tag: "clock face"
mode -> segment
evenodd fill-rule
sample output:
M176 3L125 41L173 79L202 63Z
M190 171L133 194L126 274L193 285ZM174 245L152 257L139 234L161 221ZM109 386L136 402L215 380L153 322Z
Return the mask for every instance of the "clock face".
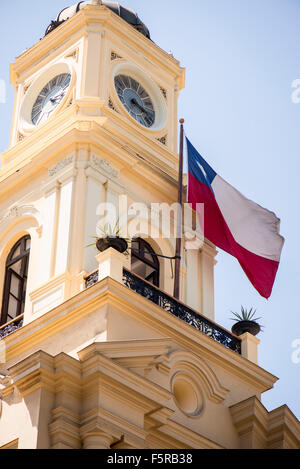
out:
M153 103L149 95L142 85L137 82L136 80L129 76L123 74L115 76L115 87L119 98L128 113L138 122L145 127L150 128L155 124L155 112Z
M34 125L38 125L47 120L59 105L62 101L66 94L71 80L71 74L65 73L59 75L55 77L42 89L37 98L33 106L31 114L31 120Z

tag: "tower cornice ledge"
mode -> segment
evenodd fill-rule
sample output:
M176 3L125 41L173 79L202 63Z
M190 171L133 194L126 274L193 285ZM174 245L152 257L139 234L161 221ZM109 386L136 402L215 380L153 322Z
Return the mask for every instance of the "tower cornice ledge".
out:
M166 196L170 196L170 191L173 185L175 198L176 198L177 176L177 155L165 149L161 149L159 143L152 142L152 148L158 148L156 152L151 151L151 146L146 137L142 143L135 142L133 134L131 141L127 134L112 133L106 117L101 117L90 119L86 118L82 119L74 118L74 109L69 108L52 119L21 142L2 154L1 159L2 165L0 169L1 197L7 189L11 189L12 182L20 180L21 171L31 176L40 171L46 171L60 160L68 156L69 152L73 152L81 145L88 145L91 151L97 151L119 169L123 167L137 172L138 176L147 177L147 171L141 171L140 166L154 168L158 177L164 179ZM149 184L155 184L155 179L149 170ZM161 190L164 190L164 185L157 183Z
M110 34L116 35L120 43L130 48L134 47L137 53L145 56L159 69L165 72L166 76L170 74L177 77L179 90L183 88L185 84L185 69L180 67L179 62L171 55L167 53L153 42L138 32L122 19L106 7L96 7L89 5L62 24L36 44L21 54L11 66L11 83L15 86L17 81L24 72L28 74L33 72L34 67L41 68L47 61L48 54L55 51L58 55L67 49L69 39L72 34L72 43L76 37L78 41L82 35L82 30L85 29L85 34L88 34L88 29L92 24L95 29L109 28Z
M114 311L119 311L129 319L135 321L152 331L150 338L155 334L163 338L169 338L178 347L189 350L193 353L200 355L213 367L221 368L232 376L244 383L249 388L248 392L252 395L255 391L260 394L272 388L277 379L275 376L216 342L167 312L114 280L107 278L84 291L62 304L3 339L5 346L8 369L22 358L39 349L41 343L49 343L54 349L56 345L50 338L54 338L63 337L65 330L69 329L94 314L108 322L109 316ZM77 355L76 350L71 353Z

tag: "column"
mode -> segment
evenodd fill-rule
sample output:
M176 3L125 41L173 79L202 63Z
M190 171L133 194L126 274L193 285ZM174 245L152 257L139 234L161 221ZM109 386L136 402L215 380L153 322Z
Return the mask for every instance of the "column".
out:
M71 224L73 220L74 191L75 181L77 172L73 167L60 177L60 198L58 222L55 264L55 276L57 276L69 269L69 262L71 239Z

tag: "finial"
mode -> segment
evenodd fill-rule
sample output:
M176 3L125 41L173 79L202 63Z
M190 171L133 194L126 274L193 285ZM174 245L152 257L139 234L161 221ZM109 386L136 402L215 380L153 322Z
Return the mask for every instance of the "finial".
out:
M181 125L183 125L185 121L184 119L180 119L180 121L179 121Z

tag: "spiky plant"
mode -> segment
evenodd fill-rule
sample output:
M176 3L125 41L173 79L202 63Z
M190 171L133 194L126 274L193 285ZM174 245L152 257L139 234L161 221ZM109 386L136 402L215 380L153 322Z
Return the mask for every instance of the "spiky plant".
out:
M95 240L94 242L86 246L86 248L92 247L97 245L97 241L102 238L119 238L121 234L121 229L119 225L119 220L117 220L114 226L108 223L104 226L98 226L98 231L99 229L100 235L98 236L90 236L90 238ZM131 245L131 241L132 242L130 238L124 238L128 245ZM128 248L125 253L125 254L129 255Z
M239 314L231 311L234 316L235 317L230 319L236 322L237 321L250 321L258 323L258 321L262 318L259 318L255 317L257 311L252 308L248 311L247 309L242 306L241 307L241 313Z

